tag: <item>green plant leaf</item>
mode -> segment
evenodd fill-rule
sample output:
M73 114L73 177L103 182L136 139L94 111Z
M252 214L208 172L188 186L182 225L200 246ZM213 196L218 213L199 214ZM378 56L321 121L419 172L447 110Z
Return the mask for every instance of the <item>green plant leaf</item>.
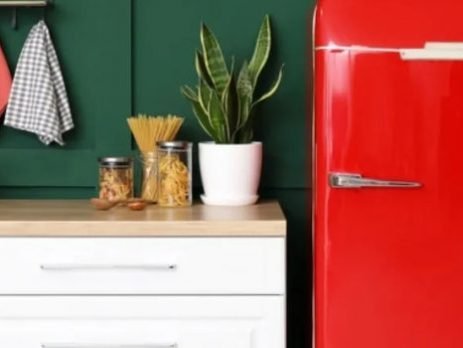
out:
M279 72L277 79L273 84L269 90L265 93L256 101L252 104L252 108L253 107L267 99L268 99L274 95L278 89L281 83L283 75L283 70L284 66L282 66Z
M235 84L234 71L235 60L232 56L230 75L225 88L221 96L222 105L223 105L225 113L227 113L228 103L228 98L230 93L230 89L233 83L233 87L235 87L234 84Z
M252 103L254 89L253 88L249 73L248 64L245 60L238 76L237 85L237 91L239 103L239 117L237 130L244 126L248 120L250 114Z
M226 121L225 117L220 100L217 94L213 91L209 102L208 109L209 122L214 130L218 134L217 138L219 139L218 143L228 143L228 141L226 126Z
M198 97L197 93L190 87L186 85L181 87L181 92L188 100L193 101L198 101L199 98Z
M205 66L214 86L220 95L222 94L229 79L229 72L219 43L215 36L205 24L201 24L201 30L200 37Z
M234 105L236 98L233 98L236 93L234 74L234 67L235 61L233 56L232 58L230 74L230 77L223 92L220 97L219 95L222 106L224 112L224 116L226 123L227 138L228 138L230 142L233 142L232 137L233 131L235 127L236 118L235 113L236 109ZM235 91L235 93L232 92Z
M181 87L181 93L191 102L194 115L195 115L201 127L212 139L216 140L218 137L218 135L213 128L210 123L209 118L207 112L207 108L203 108L200 102L199 87L198 88L198 94L190 87L185 85Z
M249 122L248 125L240 129L240 130L237 135L237 142L241 144L247 144L251 142L252 142L254 134L252 126Z
M256 43L254 52L251 60L249 64L249 75L250 75L253 87L255 87L260 75L268 60L270 54L271 46L271 28L269 15L265 15L264 19L260 28Z
M203 79L200 79L199 82L198 91L199 101L201 105L204 110L208 110L208 106L210 102L211 96L213 92L212 90Z
M196 102L192 101L192 103L193 111L202 129L215 141L219 140L219 135L212 126L209 121L209 118L206 111L202 108L199 102Z
M223 94L221 100L226 120L227 118L227 134L231 143L235 143L234 142L236 131L239 125L238 108L239 103L238 98L236 83L236 79L232 73Z
M197 51L195 57L195 65L196 71L200 79L201 78L202 79L211 87L213 86L213 83L211 78L208 72L205 64L204 57L200 51Z
M246 60L243 64L242 68L238 76L237 85L238 94L241 96L252 97L254 89L252 85L251 78L250 80L249 67L247 62Z

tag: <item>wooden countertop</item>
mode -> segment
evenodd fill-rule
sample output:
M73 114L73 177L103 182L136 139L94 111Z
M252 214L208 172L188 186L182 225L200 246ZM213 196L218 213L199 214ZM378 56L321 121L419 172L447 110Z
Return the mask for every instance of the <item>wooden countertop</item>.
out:
M187 208L161 208L157 206L150 206L144 211L131 211L125 207L117 207L107 211L96 211L87 200L0 200L0 236L7 237L47 236L62 237L70 236L131 237L152 236L156 237L169 236L257 236L286 236L286 221L278 202L264 202L257 205L244 207L215 207L198 204Z

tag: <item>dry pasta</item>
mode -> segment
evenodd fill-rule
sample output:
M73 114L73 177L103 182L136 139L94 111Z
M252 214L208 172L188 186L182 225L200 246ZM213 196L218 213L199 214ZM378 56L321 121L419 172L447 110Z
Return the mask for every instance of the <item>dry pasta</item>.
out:
M175 138L183 123L184 119L181 117L171 115L165 116L154 116L141 115L128 118L129 127L134 137L140 151L143 153L155 151L156 143L159 141L169 141Z
M166 206L172 207L177 206L189 206L191 203L190 180L190 176L188 168L180 159L178 155L172 154L166 154L160 158L159 168L160 180L160 186L159 205Z
M107 168L100 168L100 188L99 197L107 200L116 202L123 201L133 196L132 187L133 187L132 180L132 170L123 169Z

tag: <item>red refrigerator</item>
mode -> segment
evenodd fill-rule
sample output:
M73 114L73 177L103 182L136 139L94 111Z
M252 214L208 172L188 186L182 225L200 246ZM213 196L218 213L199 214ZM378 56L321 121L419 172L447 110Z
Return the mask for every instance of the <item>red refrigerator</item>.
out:
M463 348L463 0L319 0L316 9L314 31L315 98L314 127L314 236L315 270L314 348Z

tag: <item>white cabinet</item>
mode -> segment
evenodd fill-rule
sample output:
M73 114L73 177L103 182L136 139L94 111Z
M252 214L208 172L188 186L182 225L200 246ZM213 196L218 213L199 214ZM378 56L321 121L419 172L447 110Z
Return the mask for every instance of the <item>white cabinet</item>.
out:
M173 296L143 297L131 296L119 297L115 296L107 297L20 297L0 298L0 347L17 348L169 348L177 347L192 348L280 348L284 346L284 332L281 328L281 324L284 320L284 301L282 297L271 296L263 297L229 296L225 297L209 296Z
M68 201L0 202L0 282L0 348L285 348L285 221L278 204L272 203L240 208L226 208L199 206L175 210L150 207L144 212L129 212L125 209L114 209L109 212L96 212L90 208L88 202Z

